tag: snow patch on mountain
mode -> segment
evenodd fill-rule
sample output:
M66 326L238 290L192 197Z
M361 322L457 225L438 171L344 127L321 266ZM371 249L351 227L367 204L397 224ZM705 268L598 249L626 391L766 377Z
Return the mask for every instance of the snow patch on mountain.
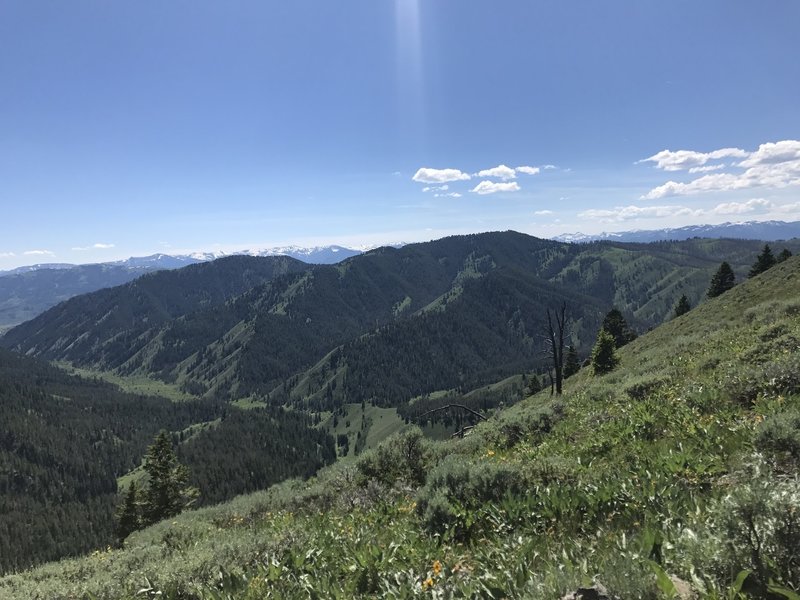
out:
M742 222L730 222L714 225L705 224L701 225L693 225L677 228L669 228L653 230L634 230L619 232L603 232L598 234L568 233L561 234L552 238L557 241L573 243L583 243L597 241L644 242L672 240L683 240L695 237L717 238L752 239L768 241L775 241L796 238L800 237L800 221L791 222L777 221L744 221Z

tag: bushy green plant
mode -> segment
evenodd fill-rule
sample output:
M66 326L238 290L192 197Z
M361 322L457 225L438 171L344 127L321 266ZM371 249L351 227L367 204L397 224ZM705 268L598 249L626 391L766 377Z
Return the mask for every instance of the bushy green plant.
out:
M562 400L554 400L546 404L534 408L516 412L511 415L500 417L497 423L493 423L493 432L487 432L484 437L493 444L501 448L511 448L521 441L532 437L547 434L557 422L563 418L565 413L565 406Z
M517 467L495 460L486 459L475 462L457 455L451 455L433 469L428 476L425 486L419 492L417 498L417 512L421 515L425 527L432 533L445 534L449 529L455 537L461 539L469 538L475 528L480 526L480 517L477 511L484 504L498 502L507 495L519 494L525 487L522 475Z
M743 588L756 596L766 597L768 586L777 584L797 589L800 585L800 552L798 548L798 533L800 529L800 481L797 477L778 479L771 475L763 462L757 460L738 475L728 494L709 505L705 513L699 515L696 529L686 528L679 539L675 554L687 572L705 574L707 584L714 588L726 587L742 570L751 572Z
M421 430L415 427L392 437L381 444L374 450L363 455L357 465L359 471L364 480L374 480L390 487L399 482L418 487L424 483L430 455L430 443L424 437Z
M770 416L758 426L754 443L758 449L768 452L787 454L796 460L800 460L800 411L795 409L778 413Z
M749 404L755 401L759 394L770 396L787 395L800 393L800 354L793 353L748 369L742 369L730 377L724 384L725 390L733 401L743 404Z

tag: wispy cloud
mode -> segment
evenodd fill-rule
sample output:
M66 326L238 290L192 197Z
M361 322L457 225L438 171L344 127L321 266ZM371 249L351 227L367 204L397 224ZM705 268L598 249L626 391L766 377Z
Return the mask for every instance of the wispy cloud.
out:
M773 203L765 199L757 198L742 202L734 202L722 203L715 206L710 212L717 215L725 215L744 214L762 210L768 209L773 207Z
M436 193L435 192L434 197L440 198L438 197L447 197L458 198L462 197L462 194L457 192L449 192L447 193Z
M534 212L534 215L539 216L544 216L553 215L554 213L553 211L549 210L539 210Z
M654 162L657 168L667 171L677 171L684 170L705 165L708 161L731 157L742 158L746 157L750 154L743 149L735 148L725 148L706 153L687 150L672 151L670 150L663 150L652 156L641 160L636 163L650 162Z
M439 184L462 180L469 180L472 176L457 169L436 169L423 167L419 169L412 178L415 182Z
M446 191L450 188L448 184L443 184L445 185L437 186L427 186L422 189L423 192L427 192L432 191L437 192Z
M0 258L7 258L14 257L16 256L14 252L0 252Z
M481 195L486 195L501 192L515 192L521 189L516 181L501 183L484 180L474 187L471 192Z
M47 250L29 250L22 253L27 256L55 256L54 252Z
M699 216L704 211L698 210L694 210L684 206L667 205L665 206L649 206L643 207L632 205L615 207L612 209L591 209L578 213L578 217L592 219L604 222L617 222L637 219L670 217L692 215Z
M726 165L723 162L722 164L699 166L697 167L692 167L687 171L692 174L695 173L699 173L710 172L718 170L725 168Z
M786 204L773 207L776 212L785 213L794 213L800 215L800 202L793 202L795 203Z
M685 168L701 168L709 158L734 157L743 158L741 162L735 163L730 167L745 170L736 172L711 173L687 182L669 181L650 190L642 199L655 200L671 196L692 195L711 192L732 191L760 187L783 188L800 184L800 140L785 140L778 142L761 144L756 151L749 153L739 149L727 148L704 154L690 151L669 152L665 150L644 161L655 161L659 167L669 171L675 171Z
M90 246L80 247L74 247L70 250L77 251L83 251L93 249L110 249L115 247L115 244L111 243L96 243Z

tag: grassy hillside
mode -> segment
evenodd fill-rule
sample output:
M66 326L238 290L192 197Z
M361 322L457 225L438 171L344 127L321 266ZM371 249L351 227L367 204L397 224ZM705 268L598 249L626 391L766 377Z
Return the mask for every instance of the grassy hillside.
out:
M412 429L353 460L326 469L307 483L291 482L221 505L191 512L132 535L123 549L103 551L0 579L0 598L202 598L502 597L553 598L598 581L616 598L658 598L691 593L710 598L734 598L743 593L756 597L795 598L800 585L797 533L800 529L800 483L796 472L800 461L800 258L794 258L643 336L619 351L621 366L600 378L585 369L569 379L561 399L540 394L523 401L479 426L462 441L429 442Z

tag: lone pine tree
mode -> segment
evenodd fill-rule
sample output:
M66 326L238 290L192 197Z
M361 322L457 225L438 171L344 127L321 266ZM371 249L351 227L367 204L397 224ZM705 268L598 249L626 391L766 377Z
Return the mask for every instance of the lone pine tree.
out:
M616 367L619 362L619 358L615 355L615 341L612 335L606 330L601 328L598 334L597 340L593 349L591 359L592 368L595 375L601 375L610 372Z
M128 488L122 504L118 509L116 516L116 527L115 532L120 543L132 533L141 527L140 510L138 490L136 482L132 481Z
M185 508L191 505L198 497L197 489L189 486L189 472L187 467L179 463L169 435L166 431L162 430L157 436L154 442L148 449L145 459L144 469L148 476L148 484L143 494L143 523L151 524L178 514Z
M690 311L691 307L688 300L687 295L683 294L676 304L674 308L674 316L678 317L683 315Z
M616 348L620 348L636 338L636 334L628 325L620 310L614 306L605 317L602 324L602 329L609 333L614 340Z
M731 267L727 262L723 262L718 269L712 278L707 294L707 298L714 298L733 288L735 284L735 275Z
M748 275L750 278L764 272L776 264L778 262L772 253L769 244L765 244L761 252L758 256L755 262L751 268Z

